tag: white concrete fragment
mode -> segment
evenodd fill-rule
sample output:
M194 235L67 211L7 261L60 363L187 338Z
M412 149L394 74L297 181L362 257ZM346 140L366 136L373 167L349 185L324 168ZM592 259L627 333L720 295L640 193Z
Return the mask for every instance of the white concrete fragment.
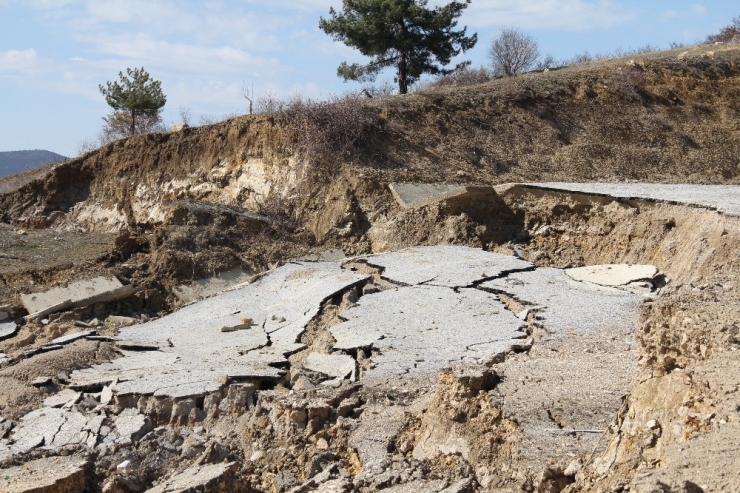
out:
M576 281L593 283L603 286L612 286L610 287L623 286L635 282L653 279L657 275L658 271L656 267L651 265L606 264L601 265L597 265L566 269L564 273Z
M71 389L65 389L58 393L49 397L44 400L44 407L62 407L66 405L71 402L76 403L79 399L82 394Z
M376 255L363 258L369 265L382 268L382 277L392 282L408 285L424 284L437 286L460 287L469 286L476 282L504 275L504 273L534 268L532 264L512 256L489 252L474 248L455 246L430 246L428 247L415 247L396 252Z
M134 409L124 409L121 413L114 421L115 428L119 436L117 443L122 444L129 444L141 438L151 428L151 424L148 418Z
M97 333L95 330L88 330L90 331L85 331L68 334L52 340L45 344L46 346L63 345L68 344L77 340L93 335Z
M66 287L58 287L44 292L21 295L21 301L32 317L38 317L68 308L84 307L96 303L113 301L125 298L133 294L134 288L130 285L124 286L115 278L96 277L92 279L71 283Z
M451 199L470 198L482 195L491 195L495 194L494 189L490 186L473 186L453 184L397 183L390 183L389 187L394 197L403 208L417 208Z
M0 340L3 340L12 337L17 333L18 329L17 325L11 321L0 322Z
M176 476L166 479L158 485L148 490L147 493L183 493L193 491L228 491L228 482L231 478L230 477L237 468L237 462L205 465L196 465L189 468ZM227 487L223 490L219 487Z
M356 363L354 359L350 356L342 354L324 354L312 352L307 356L304 364L305 368L330 376L340 378L346 378L354 372Z

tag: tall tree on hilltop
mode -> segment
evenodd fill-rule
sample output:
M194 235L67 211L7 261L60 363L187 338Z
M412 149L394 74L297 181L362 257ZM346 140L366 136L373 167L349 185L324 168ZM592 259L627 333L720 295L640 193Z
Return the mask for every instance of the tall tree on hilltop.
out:
M106 101L113 109L112 113L104 119L107 125L104 131L122 137L130 136L151 131L161 124L160 111L166 102L166 98L161 89L161 82L151 78L144 68L136 69L129 68L126 75L119 71L119 81L107 82L106 86L99 85L99 90L105 97Z
M367 65L341 63L337 72L344 80L373 81L380 71L388 67L395 67L399 93L406 94L410 86L423 74L449 74L469 64L464 61L451 70L442 68L454 57L472 48L477 43L477 33L466 37L466 28L455 30L458 18L472 0L456 1L431 9L427 8L427 0L344 0L341 14L330 8L330 19L320 18L319 27L335 40L357 49L364 55L373 58Z

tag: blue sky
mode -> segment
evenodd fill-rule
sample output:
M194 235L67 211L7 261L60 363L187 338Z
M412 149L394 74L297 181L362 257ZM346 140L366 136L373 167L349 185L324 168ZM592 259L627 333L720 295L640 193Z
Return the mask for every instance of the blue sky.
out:
M340 9L342 0L114 0L0 0L0 151L43 148L69 156L77 156L80 143L97 135L108 109L97 85L117 78L118 72L130 67L144 67L159 81L168 99L163 115L168 124L179 121L179 108L188 108L196 124L202 116L213 119L245 111L242 84L254 85L256 96L270 94L285 98L296 92L317 97L362 87L357 83L343 83L335 74L340 61L362 62L362 55L333 40L317 28L319 16L327 16L330 5ZM528 0L473 0L459 22L478 34L478 45L462 57L477 66L487 64L487 49L501 27L519 27L538 39L541 51L564 59L587 50L592 54L653 44L665 48L673 41L688 43L700 41L740 14L736 1ZM377 81L392 80L392 72L386 72ZM430 5L447 3L431 0Z

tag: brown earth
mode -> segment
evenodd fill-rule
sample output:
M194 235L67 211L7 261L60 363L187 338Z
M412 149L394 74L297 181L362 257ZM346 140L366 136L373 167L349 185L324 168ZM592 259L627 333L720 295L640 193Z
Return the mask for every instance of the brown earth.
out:
M443 371L435 388L423 383L389 391L389 385L317 390L310 374L278 383L273 389L260 388L254 408L207 417L208 436L220 443L203 450L164 430L133 450L119 449L97 458L87 483L96 492L106 480L110 491L136 491L185 467L187 446L206 456L239 461L246 491L283 491L279 484L301 483L321 464L337 462L363 490L387 488L412 476L424 481L470 481L461 491L730 491L737 490L740 369L735 355L740 343L737 285L740 268L734 247L740 240L740 219L697 208L533 190L517 186L497 187L498 197L474 202L451 201L407 211L394 202L387 186L391 181L448 182L486 184L531 181L617 181L739 183L740 171L740 48L723 45L601 62L459 88L433 90L363 103L363 140L338 156L298 154L305 146L286 115L258 115L174 133L146 135L116 142L38 175L0 181L0 307L16 317L25 314L18 295L105 273L141 288L131 300L70 313L57 320L28 322L16 336L0 343L0 351L18 359L0 369L0 413L12 421L38 406L51 390L30 385L38 375L54 377L52 394L69 372L117 356L106 343L83 342L24 360L20 354L75 329L74 321L112 314L152 318L178 307L174 286L237 268L257 274L291 258L339 247L350 256L425 244L461 244L519 254L537 265L563 267L619 262L655 264L668 279L657 296L645 303L640 325L612 337L552 342L533 331L534 348L483 369ZM363 413L389 427L387 447L393 457L384 480L365 478L351 435ZM549 415L562 429L581 422L607 432L597 435L528 435L526 410L501 400L526 382L543 401L549 399ZM634 367L623 369L624 393L573 400L585 384L569 377L581 367L603 365L621 371L616 352L632 351ZM303 340L315 350L328 346L328 331L344 298L327 302ZM464 443L466 452L413 459L415 447L433 449L441 443ZM119 485L115 469L122 460L134 461L138 483ZM142 398L136 405L156 421L164 404ZM574 350L571 368L554 357L560 343ZM550 379L532 383L528 377L539 367L550 370ZM553 395L548 386L556 379L566 395ZM179 448L184 456L162 447L163 442ZM113 335L116 326L106 325L100 332Z

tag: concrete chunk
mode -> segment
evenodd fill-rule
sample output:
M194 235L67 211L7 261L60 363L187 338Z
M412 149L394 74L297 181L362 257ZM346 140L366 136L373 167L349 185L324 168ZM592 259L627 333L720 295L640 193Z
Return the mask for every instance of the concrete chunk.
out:
M413 183L390 183L389 187L394 197L403 208L417 208L451 199L475 198L476 196L496 194L494 190L491 186L474 186L454 184L435 184Z
M53 457L34 460L19 466L6 469L0 469L0 486L5 493L82 493L85 489L85 472L88 462L78 457L70 456L63 457Z
M597 265L566 269L565 274L577 281L594 283L603 286L623 286L634 282L652 279L657 275L658 271L656 267L651 265L606 264L601 265Z
M81 393L70 389L65 389L58 393L49 397L44 400L44 407L62 407L70 403L74 403L78 401L81 396Z
M356 363L354 359L350 356L341 354L324 354L312 352L306 358L304 365L307 369L338 378L345 378L354 372Z
M78 332L66 335L55 339L45 344L51 346L58 345L63 345L68 344L77 340L96 334L97 332L93 330Z
M116 443L124 444L128 444L138 440L147 432L152 428L148 418L134 409L126 409L113 421L119 437Z
M11 321L0 322L0 340L3 340L12 337L17 333L18 329L17 325Z
M234 473L237 467L237 462L206 465L201 466L199 465L192 466L181 473L164 481L158 485L148 490L147 493L188 493L198 491L229 491L233 490Z
M29 317L37 317L65 309L83 307L96 303L113 301L125 298L134 293L134 287L129 285L124 286L115 278L96 277L92 279L71 283L66 287L58 287L44 292L21 295L21 301L30 314Z

